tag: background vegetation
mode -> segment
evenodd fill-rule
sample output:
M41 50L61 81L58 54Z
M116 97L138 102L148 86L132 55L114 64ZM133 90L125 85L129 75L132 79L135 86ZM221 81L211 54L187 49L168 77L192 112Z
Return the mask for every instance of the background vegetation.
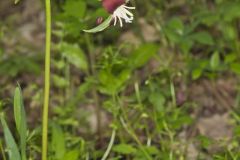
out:
M132 0L130 4L136 7L134 24L126 24L123 28L110 26L106 31L95 34L85 33L81 30L95 26L97 17L109 17L98 0L52 0L53 38L52 42L51 73L50 111L49 134L49 160L56 160L106 159L117 160L189 160L240 160L240 145L239 141L240 129L240 94L239 90L240 60L240 0L216 0L212 1L202 0L154 0L142 1ZM44 40L45 30L44 5L42 1L30 0L22 0L16 5L11 1L0 1L0 106L1 118L0 141L1 159L20 160L40 159L41 151L41 117L43 98L44 53Z

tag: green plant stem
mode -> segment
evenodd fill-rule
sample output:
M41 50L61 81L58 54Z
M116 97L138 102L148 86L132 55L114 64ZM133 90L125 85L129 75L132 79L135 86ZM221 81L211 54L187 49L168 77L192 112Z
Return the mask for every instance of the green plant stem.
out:
M129 127L125 122L123 118L124 117L120 117L120 120L124 128L128 133L136 142L139 146L139 148L142 152L147 160L152 160L151 156L149 154L144 148L143 144L141 142L138 138L137 136L132 129L132 128Z
M105 151L104 155L101 160L106 160L111 150L114 143L114 142L116 135L116 129L113 129L111 139L107 148L106 153Z
M102 124L101 119L102 119L101 116L100 102L98 94L96 87L94 87L92 91L92 95L94 99L95 105L96 120L97 128L97 132L99 136L100 144L103 144L102 139L102 132L101 127L102 129L101 122ZM94 46L92 44L90 40L90 38L88 34L85 34L85 38L89 55L90 67L89 71L88 76L92 76L94 77L96 76L95 61L95 55L93 54L94 50Z
M176 96L174 84L172 79L170 79L170 88L172 99L173 107L176 107L177 106L176 101Z
M163 125L168 134L170 141L170 148L172 148L172 146L174 142L174 133L169 129L168 125L164 119L163 124ZM169 160L173 160L173 150L171 149L169 155Z
M143 109L144 108L141 97L139 87L138 82L135 82L135 86L134 84L135 88L135 91L138 103L141 107ZM146 127L145 129L146 131L147 138L148 140L147 145L150 145L149 141L150 142L151 142L150 133L148 127L147 121L145 117L144 119L144 123Z
M127 115L122 107L122 105L121 107L118 103L118 100L116 99L118 99L116 94L115 93L112 97L115 105L116 105L116 108L118 105L119 109L123 112L122 113L119 118L122 125L127 132L136 142L139 146L139 148L142 152L144 155L146 159L147 160L152 160L152 158L149 154L144 147L142 143L137 136L134 131L132 127L129 125L127 123L128 122ZM126 123L125 120L124 119L126 119ZM115 118L117 118L116 116Z
M50 66L51 40L51 1L49 0L45 0L45 4L46 24L46 34L45 59L45 77L44 96L44 103L43 108L42 127L42 160L47 160L47 149L48 143L47 145L48 139L48 115L50 88Z

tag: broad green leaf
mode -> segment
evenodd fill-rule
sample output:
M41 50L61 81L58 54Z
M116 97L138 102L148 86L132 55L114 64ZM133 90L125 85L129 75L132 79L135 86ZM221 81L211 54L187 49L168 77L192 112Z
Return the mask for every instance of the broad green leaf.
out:
M4 60L0 58L0 76L10 76L15 77L17 74L22 73L31 73L38 74L42 71L41 70L40 66L38 62L39 58L38 56L33 57L31 56L24 56L16 54L17 55L13 54L13 55L10 56L10 55L5 59Z
M53 82L56 87L63 88L68 86L69 85L69 81L64 77L62 77L56 74L54 74L53 77Z
M232 40L236 40L236 39L238 36L237 30L236 30L235 26L234 26L230 24L226 24L221 26L221 31L222 29L224 39L229 40L229 41Z
M63 159L61 160L78 160L79 155L79 151L77 150L72 150L70 151L65 154Z
M16 87L14 97L14 114L16 126L18 133L20 137L20 142L21 154L22 160L26 160L26 147L27 131L26 114L24 108L22 96L20 87Z
M163 94L156 92L155 92L151 94L150 93L149 100L154 106L158 112L162 112L164 108L164 104L166 100L164 96L163 95Z
M156 147L152 146L143 146L143 149L151 156L159 154L159 151ZM134 154L135 156L134 160L146 160L146 157L142 150L138 149L136 153Z
M159 150L154 146L149 146L144 148L146 148L146 152L147 150L149 154L154 155L158 154L159 152Z
M232 63L230 67L232 71L236 74L240 75L240 63Z
M87 30L83 30L84 32L93 33L100 32L104 30L108 27L109 27L110 24L112 19L112 16L109 16L105 21L96 27L92 29Z
M201 32L200 32L193 34L191 38L197 42L201 44L208 45L213 45L214 43L214 41L211 35L207 32L203 32L205 31Z
M166 26L163 27L163 31L167 37L171 42L177 43L181 41L182 36L184 33L184 25L181 19L177 17L175 17L171 19L167 22Z
M195 19L198 19L200 23L205 24L203 25L211 26L217 23L220 19L220 13L219 15L216 11L208 10L200 10L202 11L198 11L195 15L192 15L197 18Z
M184 37L184 39L183 37L179 43L179 46L183 53L185 54L189 53L190 49L192 48L194 43L193 42L190 38L186 37Z
M132 145L128 144L121 144L114 146L112 149L113 151L121 154L132 154L136 152L137 151Z
M179 43L181 40L181 36L176 32L171 29L167 28L164 28L164 32L167 37L168 38L170 42L175 43Z
M219 53L217 52L215 52L212 56L211 58L210 65L213 70L216 70L220 64L220 60Z
M64 156L66 151L65 150L65 139L64 134L60 126L54 123L52 125L52 135L51 146L54 154L54 158L58 159L56 160L61 160Z
M233 53L228 53L230 54L226 54L224 57L224 63L229 64L235 61L236 59L237 61L237 55L239 54Z
M21 160L20 154L18 148L18 147L13 137L11 132L10 131L8 126L3 116L4 115L0 115L1 121L3 128L4 135L5 141L7 148L9 159L10 160Z
M192 73L192 79L195 80L201 77L202 73L203 73L203 69L201 68L197 68L193 70Z
M82 49L76 44L61 43L60 48L61 52L62 50L62 55L72 64L76 67L83 70L83 71L87 71L88 67L87 59L86 58Z
M62 30L64 35L70 35L75 38L79 38L78 37L83 29L85 28L85 24L81 21L80 21L76 18L69 18L63 22L63 30Z
M101 86L99 88L100 92L107 94L112 95L118 92L124 87L124 83L128 80L130 76L130 71L128 70L123 70L118 72L120 73L114 74L105 70L101 71L100 71L98 76L99 78L100 83L101 81Z
M129 65L134 68L138 68L141 67L147 63L157 52L159 48L157 45L149 43L150 44L144 44L142 45L132 53L129 59Z
M82 0L67 0L65 4L63 10L64 8L65 14L68 16L70 16L80 19L81 17L82 19L84 15L86 10L86 3Z
M184 125L186 125L191 124L193 120L192 119L190 116L179 112L183 112L181 111L176 111L175 116L175 117L178 116L176 119L171 119L174 121L170 122L172 121L168 122L171 123L172 128L176 129L176 130L180 128Z
M231 22L231 21L240 17L240 11L239 13L240 7L240 3L238 2L225 1L227 2L223 3L219 9L222 17L222 20L229 22Z
M184 29L184 25L181 19L177 17L172 18L168 23L167 26L176 32L180 34L182 34Z

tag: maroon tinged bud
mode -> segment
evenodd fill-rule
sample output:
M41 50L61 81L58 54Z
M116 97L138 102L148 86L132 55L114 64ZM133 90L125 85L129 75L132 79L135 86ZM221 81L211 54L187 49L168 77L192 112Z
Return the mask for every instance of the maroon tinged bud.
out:
M107 11L111 14L120 6L124 4L125 2L125 0L102 0L102 4L103 6L106 10Z
M104 18L103 20L103 17L98 17L96 21L96 24L99 25L103 22Z

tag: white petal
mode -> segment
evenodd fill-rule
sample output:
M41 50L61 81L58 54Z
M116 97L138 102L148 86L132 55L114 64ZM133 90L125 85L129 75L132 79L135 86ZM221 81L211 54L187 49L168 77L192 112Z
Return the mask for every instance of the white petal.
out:
M123 25L122 21L120 17L118 17L120 23L120 27L123 27Z
M117 20L116 16L114 16L114 26L116 26Z
M115 10L113 14L114 20L114 25L116 25L117 21L119 21L121 28L123 25L123 20L127 23L132 23L132 22L134 18L133 16L135 16L128 10L131 9L135 9L135 7L129 7L125 5L122 5L120 6Z

